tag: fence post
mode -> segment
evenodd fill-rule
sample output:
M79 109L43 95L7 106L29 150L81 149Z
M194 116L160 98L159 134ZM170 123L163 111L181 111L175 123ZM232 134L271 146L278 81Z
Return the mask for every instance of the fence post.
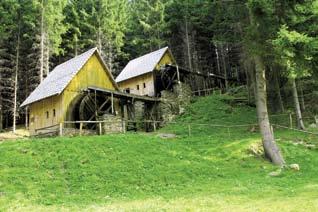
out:
M102 123L100 122L98 122L99 128L99 135L102 135Z
M153 130L155 133L157 129L156 128L156 121L154 121L153 124Z
M188 135L190 138L191 134L191 125L189 123L188 128Z
M274 136L274 130L273 125L269 126L271 127L271 131L273 136Z
M292 117L292 113L289 114L290 128L293 128L293 122Z
M123 133L126 133L126 121L123 117L122 122L122 127Z
M63 124L64 123L60 122L59 127L59 136L63 136Z
M80 135L81 136L82 136L83 122L80 122L80 133L79 131Z

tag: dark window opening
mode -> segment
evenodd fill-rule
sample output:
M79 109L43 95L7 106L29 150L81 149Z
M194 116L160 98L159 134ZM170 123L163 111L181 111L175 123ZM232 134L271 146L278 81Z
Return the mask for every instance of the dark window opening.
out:
M46 115L46 117L49 118L49 112L47 110Z
M125 92L129 94L130 92L130 88L126 88L125 91Z
M137 90L139 90L139 85L137 85Z
M143 83L143 88L146 88L146 83Z
M53 109L53 117L57 116L56 115L56 111L57 110Z

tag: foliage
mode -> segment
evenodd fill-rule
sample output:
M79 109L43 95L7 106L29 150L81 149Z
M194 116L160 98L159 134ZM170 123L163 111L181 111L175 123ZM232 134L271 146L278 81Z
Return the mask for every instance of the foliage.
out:
M312 70L312 66L310 65L313 59L312 54L312 45L314 41L313 38L309 37L305 34L300 33L296 31L291 31L285 26L283 26L278 33L278 37L274 41L274 45L275 43L279 55L281 55L280 59L282 64L284 65L289 72L290 77L295 78L298 76L302 77L304 76L308 76Z

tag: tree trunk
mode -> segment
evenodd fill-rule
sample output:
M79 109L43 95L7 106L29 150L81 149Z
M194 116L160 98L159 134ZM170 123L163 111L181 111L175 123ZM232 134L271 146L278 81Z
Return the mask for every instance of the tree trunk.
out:
M186 17L185 22L185 31L186 41L187 51L188 61L189 67L189 71L193 71L192 68L192 62L191 51L190 44L189 33L188 24L188 20Z
M252 100L252 96L250 90L250 79L249 72L247 68L247 65L244 64L244 68L246 80L246 87L248 100L248 104L251 105Z
M267 105L266 89L265 68L262 60L260 56L256 55L254 58L255 62L255 66L256 72L255 71L256 86L257 84L255 98L256 96L257 115L258 117L259 125L262 136L262 140L265 154L275 165L283 166L285 162L277 145L275 141L274 137L269 120Z
M302 114L301 112L299 100L298 96L297 87L296 83L295 78L291 78L292 88L293 97L294 101L295 112L296 114L297 124L298 128L304 130L305 128L302 118Z
M3 129L3 117L2 102L2 98L0 95L0 131L4 130Z
M274 70L274 78L275 88L278 100L279 107L282 113L285 111L284 108L283 100L282 99L280 87L279 83L278 74L276 70Z
M301 109L303 113L306 109L304 97L303 87L301 83L299 86L300 92L300 97Z
M20 23L19 26L17 38L16 56L15 72L14 85L14 99L13 116L13 133L17 132L16 131L16 127L17 109L17 98L18 80L18 74L19 66L20 48Z
M222 58L221 56L222 60L224 73L223 73L225 81L225 90L227 91L229 86L228 85L228 73L227 69L226 60L225 61L226 54L224 50L224 46L222 44L221 48L221 52Z
M41 32L40 41L40 82L42 82L44 77L44 41L45 37L44 22L44 4L43 0L41 2L42 9L41 7L41 29L39 30L41 30L40 34Z
M74 52L75 56L78 56L78 39L76 35L75 39L75 43Z
M97 42L98 50L103 57L102 52L102 37L101 39L102 33L100 25L98 28Z
M4 130L3 129L3 114L1 109L0 114L0 131Z
M218 73L216 74L220 75L221 74L220 59L218 48L218 44L215 44L215 52L216 56L217 66ZM219 86L222 88L222 84L221 82ZM217 81L219 81L218 79Z
M50 51L50 47L48 38L48 34L46 37L47 38L47 42L45 56L45 70L46 78L49 74L49 70L50 72L49 67Z

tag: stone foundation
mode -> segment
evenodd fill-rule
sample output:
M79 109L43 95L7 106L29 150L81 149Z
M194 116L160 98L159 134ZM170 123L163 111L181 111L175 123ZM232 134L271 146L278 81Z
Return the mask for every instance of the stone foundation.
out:
M164 122L168 122L173 120L176 116L181 114L184 113L186 106L190 105L192 93L190 86L186 84L182 83L179 84L175 84L173 88L173 91L167 91L165 90L161 92L161 98L162 100L159 105L160 114L161 118Z
M99 117L100 122L101 121L105 121L106 122L102 123L102 134L120 133L121 133L125 131L125 127L121 117L120 116L116 116L111 114L106 114L101 117ZM97 130L99 130L98 128Z
M79 136L80 134L80 130L76 128L64 128L63 131L63 136ZM82 129L82 134L80 135L84 136L91 135L96 135L96 131L94 130L92 130Z

